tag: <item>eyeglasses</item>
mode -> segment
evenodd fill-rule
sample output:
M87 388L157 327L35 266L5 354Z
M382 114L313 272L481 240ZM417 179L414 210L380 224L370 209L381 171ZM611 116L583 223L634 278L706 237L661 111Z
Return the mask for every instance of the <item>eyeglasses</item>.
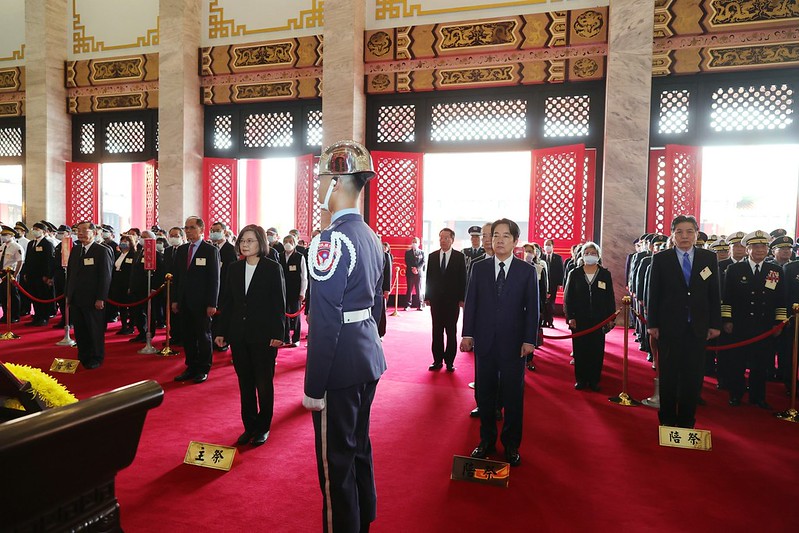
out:
M237 242L249 245L256 244L258 243L258 240L256 239L242 239Z

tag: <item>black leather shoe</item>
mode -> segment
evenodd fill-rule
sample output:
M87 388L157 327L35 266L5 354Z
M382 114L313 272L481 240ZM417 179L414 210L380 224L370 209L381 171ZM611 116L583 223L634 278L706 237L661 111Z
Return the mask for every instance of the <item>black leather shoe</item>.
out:
M446 369L446 371L451 373L455 371L457 369L452 365L448 365Z
M528 363L526 366L527 370L530 371L535 371L536 369L535 365L531 363Z
M597 384L590 384L589 387L593 392L600 392L600 386Z
M436 371L440 370L443 366L443 364L439 363L438 364L434 363L435 364L431 364L428 368L429 371Z
M192 380L193 382L197 384L205 382L208 378L208 374L206 373L198 373L200 374L196 374Z
M128 340L131 343L146 343L146 336L140 335L138 335Z
M517 448L513 447L508 447L505 451L505 456L507 461L512 467L519 466L521 460L519 452Z
M487 442L481 441L475 449L471 452L470 456L474 458L484 459L491 453L495 453L496 449L495 445Z
M702 398L701 397L697 398L697 405L701 406L705 406L706 405L706 401Z
M473 418L479 418L480 414L479 412L479 408L476 408L471 411L469 416Z
M739 398L730 398L729 401L729 405L735 407L740 406L741 402Z
M102 362L95 360L91 360L93 361L87 361L86 363L82 363L85 369L95 369L101 366Z
M194 378L196 374L195 373L188 370L186 370L174 378L174 381L181 382L190 380Z
M496 420L498 421L502 421L503 419L503 414L501 409L497 409L496 412Z
M252 433L248 431L244 431L237 439L236 441L236 445L244 445L248 443L252 439L253 435Z
M264 433L261 433L257 434L253 437L252 441L252 445L255 446L259 446L265 443L268 437L269 433L268 431Z
M586 388L587 388L587 384L584 382L576 382L574 386L575 389L578 390L582 390Z
M770 410L773 408L764 400L760 400L755 402L751 402L753 406L754 405L760 408Z

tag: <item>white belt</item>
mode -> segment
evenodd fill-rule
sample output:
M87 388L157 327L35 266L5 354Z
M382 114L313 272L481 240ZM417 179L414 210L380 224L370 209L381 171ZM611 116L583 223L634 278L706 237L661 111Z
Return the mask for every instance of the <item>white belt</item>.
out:
M349 311L343 312L343 320L344 324L349 323L359 322L367 319L371 316L371 309L362 309L364 310Z

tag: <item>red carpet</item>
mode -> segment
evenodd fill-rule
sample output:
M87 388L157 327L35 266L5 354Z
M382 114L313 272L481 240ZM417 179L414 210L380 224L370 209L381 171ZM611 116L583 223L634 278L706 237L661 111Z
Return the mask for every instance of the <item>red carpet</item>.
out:
M659 447L656 411L646 407L626 408L611 404L606 398L621 391L621 328L609 334L601 394L573 390L573 372L569 362L570 341L549 341L536 355L537 372L527 374L524 438L521 448L522 465L512 470L509 489L449 481L453 453L467 455L478 441L478 421L467 416L473 405L473 355L458 354L455 374L429 372L429 313L410 311L390 318L385 345L389 368L380 383L372 414L372 433L378 493L378 518L372 532L494 531L750 531L796 531L799 514L795 501L798 466L799 425L776 420L770 413L747 405L729 408L726 393L715 390L715 380L707 380L703 393L708 405L698 410L698 427L713 431L713 451L705 452ZM99 369L55 376L81 399L139 380L156 379L166 390L164 404L148 414L136 461L116 478L123 526L126 532L240 531L312 532L321 530L321 500L317 483L310 416L301 406L305 348L283 349L277 359L275 420L268 442L260 448L240 447L232 471L224 473L181 464L190 439L231 445L241 430L236 379L228 354L217 355L209 380L201 385L174 384L172 377L183 370L182 357L163 358L135 354L139 347L114 334L116 325L109 330L107 362ZM64 331L13 325L21 340L0 342L1 360L48 368L53 357L75 357L74 349L54 346ZM630 395L640 400L652 394L654 372L631 340ZM788 406L780 384L769 384L769 403L781 410ZM97 443L97 453L103 453L103 443Z

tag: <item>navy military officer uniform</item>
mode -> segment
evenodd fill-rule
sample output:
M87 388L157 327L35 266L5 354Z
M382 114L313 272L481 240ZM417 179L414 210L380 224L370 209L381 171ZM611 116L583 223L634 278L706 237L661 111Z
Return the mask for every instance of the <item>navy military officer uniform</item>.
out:
M356 209L349 208L334 212L331 225L312 241L309 251L309 262L314 303L310 310L309 336L312 340L308 348L305 381L305 396L314 399L325 398L325 408L312 412L315 432L318 473L323 496L324 531L366 531L376 516L376 498L369 427L369 415L378 380L387 367L377 327L383 308L382 283L384 256L379 240Z

